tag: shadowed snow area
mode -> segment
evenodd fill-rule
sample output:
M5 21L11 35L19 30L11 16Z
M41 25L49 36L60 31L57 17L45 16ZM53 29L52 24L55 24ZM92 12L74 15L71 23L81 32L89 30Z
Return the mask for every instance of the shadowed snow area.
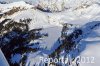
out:
M100 48L99 49L100 43L100 27L98 28L95 29L95 31L94 29L90 35L89 34L87 38L82 40L81 43L82 45L83 43L83 47L85 45L86 46L85 49L81 52L79 56L84 57L85 57L85 62L84 64L84 60L83 58L83 62L80 63L80 66L99 66L100 64L99 59L100 61L100 52L99 54ZM89 57L89 62L87 58L87 57Z

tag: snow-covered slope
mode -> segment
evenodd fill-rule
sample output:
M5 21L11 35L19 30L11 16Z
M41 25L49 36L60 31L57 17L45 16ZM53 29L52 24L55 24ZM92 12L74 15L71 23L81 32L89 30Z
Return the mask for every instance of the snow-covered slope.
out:
M100 47L100 27L99 27L94 30L92 32L87 38L82 40L80 43L83 44L85 50L82 51L80 55L82 57L88 57L89 57L89 61L88 60L87 58L85 60L85 62L87 63L81 62L80 65L81 66L99 66L100 65L99 61L100 57L99 49L100 51L99 45ZM87 62L86 61L88 61L88 62Z

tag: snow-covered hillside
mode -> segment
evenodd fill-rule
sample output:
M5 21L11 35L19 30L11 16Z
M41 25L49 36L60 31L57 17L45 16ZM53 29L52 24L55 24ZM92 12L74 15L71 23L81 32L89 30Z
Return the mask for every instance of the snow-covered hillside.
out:
M100 55L98 51L100 50L99 47L99 39L100 34L99 31L100 21L100 0L0 0L0 47L6 58L10 66L79 66L77 65L82 66L98 66L100 65L99 62ZM62 57L67 58L68 58L68 62L64 63L58 63L52 62L46 63L41 61L40 57L45 58L53 58L53 59L57 58L57 59ZM78 60L74 60L79 56L83 57L85 56L89 57L92 56L96 59L94 61L95 63L94 64L90 63L77 63ZM3 60L0 60L0 62L2 62L5 64L6 62L4 63Z
M89 60L91 61L84 63L85 62L81 63L80 62L80 66L99 66L100 64L99 62L100 58L100 53L98 51L100 50L99 45L100 47L100 27L96 28L95 31L94 29L90 35L89 34L87 38L82 40L80 43L83 44L84 48L81 50L83 50L80 55L82 57L90 57ZM86 61L88 61L87 58Z

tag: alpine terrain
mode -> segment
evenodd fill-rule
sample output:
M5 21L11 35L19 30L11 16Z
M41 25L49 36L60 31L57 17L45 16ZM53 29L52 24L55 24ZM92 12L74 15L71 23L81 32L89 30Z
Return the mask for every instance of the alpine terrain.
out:
M100 0L0 0L0 66L100 66L100 40Z

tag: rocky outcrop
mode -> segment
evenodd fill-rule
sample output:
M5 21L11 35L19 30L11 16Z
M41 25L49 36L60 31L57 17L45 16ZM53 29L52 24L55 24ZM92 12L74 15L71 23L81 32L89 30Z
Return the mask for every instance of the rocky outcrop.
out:
M25 62L27 59L27 53L31 52L35 52L38 51L39 47L33 48L31 47L33 46L37 44L37 45L40 43L33 43L31 46L30 41L34 40L33 41L37 39L44 37L42 36L46 36L45 34L41 34L40 31L42 30L41 28L37 29L30 30L29 31L28 26L27 24L23 24L22 22L19 23L14 21L10 19L8 19L4 20L2 23L1 21L2 29L1 28L0 33L1 31L0 36L1 34L0 39L0 47L4 54L7 60L11 66L20 66L20 64L23 66L25 66ZM24 57L21 57L19 61L17 62L13 62L17 60L11 60L15 57L17 56L15 55L20 55ZM7 23L5 22L9 21L6 25L5 23ZM5 24L5 26L3 26L3 25L4 25Z

